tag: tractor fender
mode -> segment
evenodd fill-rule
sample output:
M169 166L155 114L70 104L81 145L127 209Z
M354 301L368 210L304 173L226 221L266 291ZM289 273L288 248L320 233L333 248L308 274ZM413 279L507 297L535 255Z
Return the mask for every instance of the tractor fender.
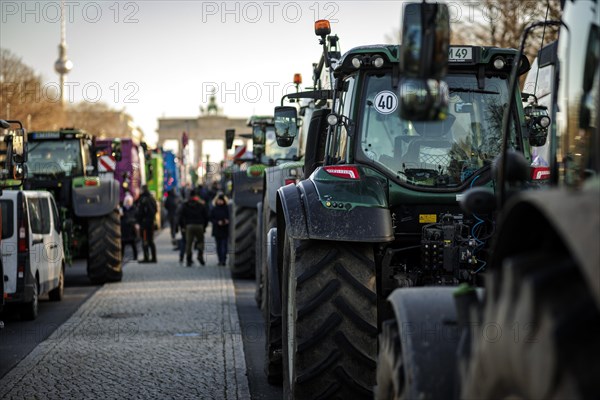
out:
M454 298L455 287L419 287L395 289L387 299L392 306L397 323L403 363L407 373L408 391L407 399L429 399L452 398L452 394L456 392L458 384L457 355L461 332L457 320Z
M545 238L553 234L557 235L568 250L584 276L597 305L600 307L600 250L598 244L600 228L600 199L597 188L590 188L577 191L554 189L540 191L525 192L516 196L508 203L499 229L497 242L492 262L493 267L500 267L501 260L514 254L530 250L541 249ZM523 221L527 221L528 229L523 229Z
M99 184L95 186L91 186L73 187L72 193L73 201L73 206L74 212L77 217L97 217L106 215L110 213L118 207L119 203L120 190L118 181L111 179L104 179L100 178Z
M233 200L237 207L248 208L254 209L256 207L257 203L261 201L263 196L263 186L264 180L262 175L256 176L251 176L248 172L248 170L241 170L243 171L238 171L233 174Z
M303 202L301 198L301 192L296 185L291 184L279 188L277 192L277 209L278 217L283 216L285 223L286 234L295 239L309 239Z
M268 284L268 289L271 295L267 297L270 301L270 309L272 314L277 316L281 315L281 296L279 270L277 263L277 228L273 228L268 231L267 252L267 271L269 283Z
M323 203L317 190L316 183L311 179L300 181L296 186L288 185L278 190L278 201L281 203L286 225L290 236L295 239L309 239L339 241L370 242L382 243L392 241L394 237L391 214L388 208L377 206L356 206L349 209L343 208L327 208Z

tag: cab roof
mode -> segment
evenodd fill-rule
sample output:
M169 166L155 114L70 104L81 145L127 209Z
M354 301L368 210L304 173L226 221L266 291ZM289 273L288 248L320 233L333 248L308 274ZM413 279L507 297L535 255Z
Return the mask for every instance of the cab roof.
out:
M390 45L380 44L355 47L346 52L336 64L334 72L335 76L342 76L358 70L352 63L353 58L358 57L361 62L361 68L377 68L372 65L373 60L378 56L383 57L384 61L383 67L392 65L399 64L399 58L401 45ZM505 66L499 70L503 72L510 73L512 66L512 62L517 55L517 49L503 48L488 46L473 46L451 45L449 50L465 49L464 52L470 56L468 57L449 59L449 69L468 69L483 65L492 67L493 62L499 57L503 58L505 62ZM528 71L530 67L529 62L526 57L522 57L522 63L518 74L522 74Z

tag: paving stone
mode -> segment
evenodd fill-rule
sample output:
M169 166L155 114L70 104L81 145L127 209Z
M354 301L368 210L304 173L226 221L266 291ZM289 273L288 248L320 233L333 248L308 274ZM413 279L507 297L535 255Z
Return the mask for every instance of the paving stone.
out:
M104 285L67 321L0 380L0 398L80 399L165 398L238 399L250 399L240 326L235 303L234 290L228 269L217 266L216 254L206 254L206 267L200 267L197 261L191 269L178 264L178 253L172 251L168 232L163 232L157 239L159 263L155 264L130 263L125 266L122 282Z

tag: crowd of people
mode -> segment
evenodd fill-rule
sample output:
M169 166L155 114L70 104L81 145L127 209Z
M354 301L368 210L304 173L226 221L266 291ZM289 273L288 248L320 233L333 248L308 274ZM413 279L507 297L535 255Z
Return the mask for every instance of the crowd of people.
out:
M206 230L210 224L215 240L219 266L226 266L229 229L229 215L228 198L221 192L216 184L208 190L201 185L193 189L187 188L181 188L179 192L174 188L167 192L164 203L170 228L170 233L174 250L179 251L179 263L185 263L190 268L193 264L193 249L197 250L197 260L202 267L206 264L204 256L205 249L204 238ZM127 192L121 207L122 254L127 246L132 246L133 259L141 263L157 263L156 247L154 241L155 218L157 211L157 202L149 191L147 186L143 186L141 196L135 201L131 193ZM143 258L138 260L138 251L137 244L141 240L142 244Z

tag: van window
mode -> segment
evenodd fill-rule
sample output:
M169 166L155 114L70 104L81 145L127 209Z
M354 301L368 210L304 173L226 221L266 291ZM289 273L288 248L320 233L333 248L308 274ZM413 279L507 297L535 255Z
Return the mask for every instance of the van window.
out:
M32 198L28 198L28 210L32 234L40 234L49 233L49 228L46 232L44 225L42 217L42 211L40 201L46 199Z
M42 198L38 199L41 207L42 227L42 233L45 234L49 234L50 232L51 220L50 214L49 199L47 198Z
M14 231L13 224L14 224L13 217L13 200L1 200L0 203L2 219L2 240L13 236Z

